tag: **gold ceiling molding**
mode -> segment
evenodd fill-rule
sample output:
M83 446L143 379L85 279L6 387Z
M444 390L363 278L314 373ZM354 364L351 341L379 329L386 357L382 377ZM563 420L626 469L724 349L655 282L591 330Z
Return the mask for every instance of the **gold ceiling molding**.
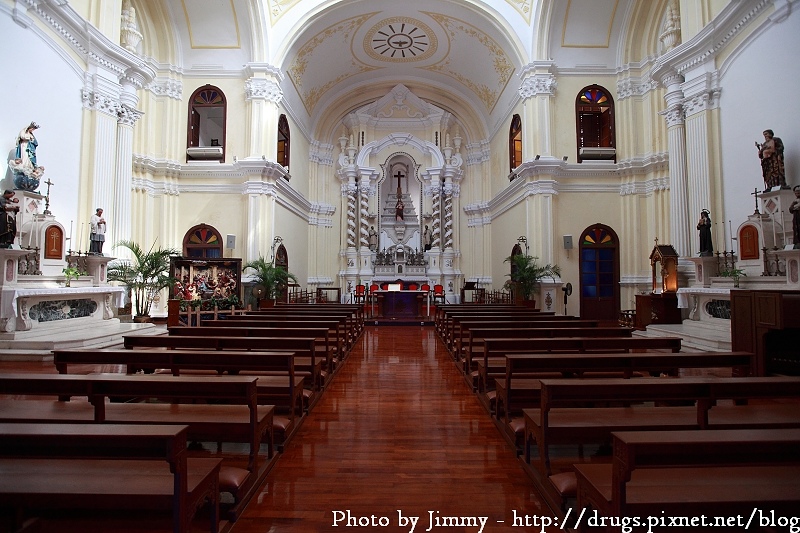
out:
M364 23L377 13L367 13L340 22L327 27L303 44L294 57L291 64L287 70L287 74L295 87L308 113L311 114L323 94L338 83L351 76L378 69L367 65L357 60L351 52L351 41L354 34ZM329 72L332 68L337 69L339 75L332 79L327 79L322 83L307 79L317 73Z
M274 26L281 16L284 14L301 1L299 0L269 0L269 13L271 25Z
M522 16L528 25L530 24L532 12L532 4L531 0L506 0L508 4L515 8Z
M236 49L241 48L238 21L235 8L232 0L225 1L215 0L192 0L187 4L186 0L181 1L189 35L191 49ZM208 13L213 13L214 16L209 23ZM230 11L226 10L229 5Z
M434 65L421 68L446 75L459 81L475 93L484 104L490 113L515 71L513 64L501 46L486 33L466 22L441 14L429 12L422 12L432 18L445 29L450 39L448 52L443 60ZM456 64L455 57L462 58L462 64ZM462 54L455 53L453 50L469 52ZM496 76L490 76L493 71Z
M365 35L363 44L365 52L372 58L379 61L400 63L426 60L438 49L438 40L432 29L421 21L408 17L393 17L376 23Z

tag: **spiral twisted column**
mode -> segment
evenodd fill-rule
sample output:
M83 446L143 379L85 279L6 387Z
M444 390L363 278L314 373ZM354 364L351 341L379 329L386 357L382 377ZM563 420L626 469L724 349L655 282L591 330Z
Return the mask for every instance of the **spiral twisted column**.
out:
M441 197L439 189L435 189L432 193L432 215L433 219L432 224L432 248L441 248Z
M356 187L353 185L348 185L346 190L347 200L347 248L355 248L356 240Z
M453 249L453 194L451 190L444 191L444 249Z
M368 186L362 186L359 191L360 195L359 222L360 243L360 247L365 248L369 248L369 229L368 225L369 211L369 195L370 191Z

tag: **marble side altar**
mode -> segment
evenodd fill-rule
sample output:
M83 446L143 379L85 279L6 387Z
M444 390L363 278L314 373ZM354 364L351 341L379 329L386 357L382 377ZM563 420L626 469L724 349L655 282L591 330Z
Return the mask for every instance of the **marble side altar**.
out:
M140 328L154 327L152 325L122 324L113 311L124 304L125 288L108 285L106 277L106 266L114 258L101 256L90 256L81 258L87 272L67 285L64 275L22 274L33 260L31 254L44 253L40 250L0 249L0 264L2 268L0 275L0 359L29 355L50 356L49 351L57 348L108 345L121 340L121 335ZM66 260L61 258L61 265L66 266Z

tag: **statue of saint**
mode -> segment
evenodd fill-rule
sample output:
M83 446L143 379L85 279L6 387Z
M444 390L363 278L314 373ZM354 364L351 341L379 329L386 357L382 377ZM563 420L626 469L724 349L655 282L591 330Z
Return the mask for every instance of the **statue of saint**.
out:
M398 197L397 202L395 208L395 216L396 220L401 221L399 220L404 220L404 204L401 199L401 198Z
M377 250L378 242L378 236L377 232L374 227L375 226L370 226L368 238L368 243L369 249L373 252Z
M765 184L765 190L768 191L775 187L788 188L786 181L784 163L784 145L781 139L774 136L773 130L767 129L763 133L766 142L759 144L757 141L755 144L758 149L758 154L761 161L762 173Z
M709 211L705 209L701 211L700 219L698 223L697 228L699 231L700 256L702 257L713 256L713 248L711 230L711 220Z
M795 195L795 199L790 206L789 210L793 215L792 221L793 237L793 249L800 249L800 185L796 185L793 189Z

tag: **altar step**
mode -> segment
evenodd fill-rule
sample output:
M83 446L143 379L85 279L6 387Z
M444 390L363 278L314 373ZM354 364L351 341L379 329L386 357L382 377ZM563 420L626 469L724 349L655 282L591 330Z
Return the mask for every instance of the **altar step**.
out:
M82 348L104 348L122 344L124 335L133 334L163 334L166 330L151 323L123 323L113 319L104 322L110 323L99 325L93 323L91 327L77 328L68 330L37 332L33 331L23 332L17 332L14 339L0 339L0 361L45 361L52 360L52 350L59 349Z
M636 331L636 335L651 337L662 337L677 336L682 338L682 351L731 351L731 340L730 323L727 321L718 323L709 323L690 320L684 320L682 324L654 324L648 325L645 331Z

